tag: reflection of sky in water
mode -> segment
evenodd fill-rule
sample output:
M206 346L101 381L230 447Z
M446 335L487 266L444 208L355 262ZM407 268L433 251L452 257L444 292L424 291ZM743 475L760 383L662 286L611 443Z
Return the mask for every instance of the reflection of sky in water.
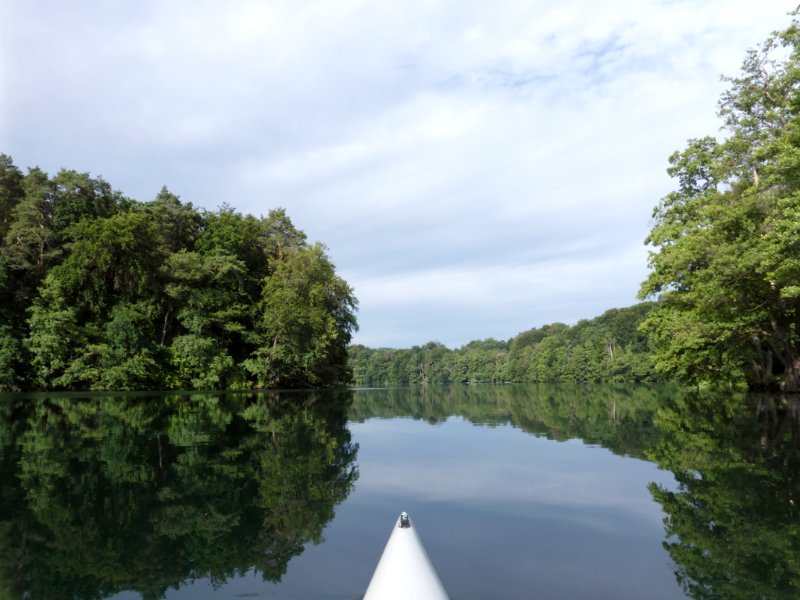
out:
M660 507L652 501L646 486L652 481L670 485L673 476L644 461L618 456L603 448L585 445L578 440L559 442L533 436L511 426L481 427L455 417L436 425L408 418L375 419L349 424L355 442L359 443L358 462L360 477L350 497L338 507L336 516L325 532L325 543L307 547L302 555L292 560L280 585L266 584L251 574L228 582L216 591L202 581L167 594L170 599L275 598L290 600L324 598L357 600L363 595L398 512L408 510L452 600L547 598L558 599L675 599L684 597L675 582L669 557L660 545L664 537Z
M423 500L507 503L521 501L560 506L608 506L636 512L639 518L655 517L660 528L661 516L653 511L650 493L639 484L643 478L671 481L671 475L659 474L651 463L633 459L623 459L602 448L585 446L580 440L556 442L526 434L509 426L479 428L460 418L451 418L444 423L430 427L420 427L420 423L411 419L373 420L351 425L351 430L361 445L358 462L361 476L357 492L385 494Z

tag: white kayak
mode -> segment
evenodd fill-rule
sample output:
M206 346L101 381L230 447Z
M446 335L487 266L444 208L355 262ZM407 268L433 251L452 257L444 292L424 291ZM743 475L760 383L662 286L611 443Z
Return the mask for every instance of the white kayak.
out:
M404 512L397 521L370 582L363 600L449 600L445 590L429 558L413 525Z

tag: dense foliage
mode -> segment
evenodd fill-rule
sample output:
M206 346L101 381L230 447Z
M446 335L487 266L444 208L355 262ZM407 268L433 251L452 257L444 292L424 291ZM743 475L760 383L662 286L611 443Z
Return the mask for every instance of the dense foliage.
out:
M393 385L427 383L474 382L576 382L623 381L632 382L651 381L655 379L647 338L639 331L639 327L653 305L648 302L623 309L613 309L594 319L581 321L572 327L558 322L521 333L508 341L488 340L474 341L454 351L436 342L407 349L372 349L357 345L350 347L350 360L355 382L360 385Z
M693 383L743 382L753 387L779 387L788 391L800 391L800 29L796 12L788 29L771 35L761 47L748 53L739 77L728 79L730 86L719 102L728 138L722 141L709 137L690 140L686 149L671 156L669 172L677 181L677 189L665 197L654 211L654 226L647 240L654 248L649 259L651 273L641 288L642 297L660 294L663 302L647 319L645 329L657 347L656 365L661 373Z
M227 388L325 386L348 382L347 349L354 328L356 300L348 284L338 277L322 246L309 244L303 232L296 229L282 209L270 211L266 218L242 215L225 205L215 212L200 211L163 188L154 201L141 203L122 196L100 178L63 169L53 179L36 167L23 174L7 155L0 155L0 389L222 389Z
M44 397L5 399L0 406L0 596L5 599L103 599L125 591L147 600L157 600L190 581L207 578L217 587L230 578L251 572L269 581L280 581L290 560L303 552L308 543L318 543L336 508L349 494L358 475L355 462L357 449L345 425L351 393L340 391L323 396L317 392L210 395Z

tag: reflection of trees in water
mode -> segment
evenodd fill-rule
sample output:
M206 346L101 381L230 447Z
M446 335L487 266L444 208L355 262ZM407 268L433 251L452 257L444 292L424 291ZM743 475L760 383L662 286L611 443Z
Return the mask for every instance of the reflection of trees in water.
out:
M663 434L661 441L651 454L661 467L673 471L678 482L677 490L671 491L651 483L650 491L665 511L666 547L676 564L676 577L687 594L698 599L763 599L800 597L800 454L800 400L776 397L718 398L686 396L666 406L659 412L657 423Z
M437 423L451 416L461 416L474 423L487 425L510 424L527 432L561 441L578 438L589 444L599 444L617 453L642 457L646 449L655 443L657 436L652 420L661 399L678 393L674 387L637 385L524 384L520 385L463 385L376 389L356 392L350 411L350 419L357 421L375 417L382 418L405 416Z
M279 395L207 395L28 399L3 403L0 416L3 484L0 499L0 597L99 599L123 590L136 590L146 598L161 598L169 587L177 587L189 580L208 577L215 585L253 568L267 580L279 581L292 557L301 553L305 542L320 542L324 526L332 519L335 506L346 498L357 476L355 464L356 450L345 424L350 392L335 397L306 394Z

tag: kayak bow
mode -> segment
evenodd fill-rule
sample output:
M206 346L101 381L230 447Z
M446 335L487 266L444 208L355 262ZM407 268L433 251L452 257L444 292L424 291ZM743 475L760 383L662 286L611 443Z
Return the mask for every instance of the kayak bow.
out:
M449 600L440 580L432 565L417 533L407 514L403 512L395 525L371 580L363 600Z

